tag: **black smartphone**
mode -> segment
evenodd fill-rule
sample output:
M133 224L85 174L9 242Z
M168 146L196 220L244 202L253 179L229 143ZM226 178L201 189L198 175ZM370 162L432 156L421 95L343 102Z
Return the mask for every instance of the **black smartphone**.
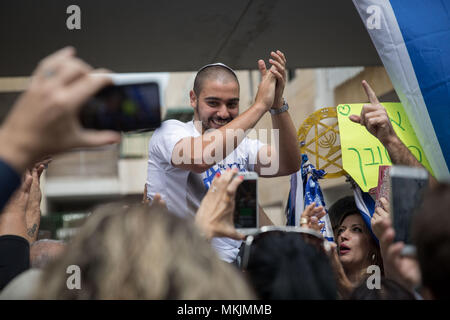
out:
M141 132L153 130L157 128L161 125L161 119L159 85L155 82L139 82L116 85L112 85L104 88L100 91L85 104L81 111L80 118L81 124L86 128L101 130L112 130L124 132Z
M248 234L256 231L259 225L258 208L258 174L255 172L241 172L237 174L244 176L243 182L239 186L236 193L234 221L235 227L238 231L244 234Z
M402 253L405 255L415 255L415 250L411 240L411 225L415 212L420 206L422 202L424 194L428 186L428 173L425 169L416 167L393 166L390 170L391 189L390 200L390 208L392 215L392 221L395 232L395 242L400 241L405 242L405 248Z

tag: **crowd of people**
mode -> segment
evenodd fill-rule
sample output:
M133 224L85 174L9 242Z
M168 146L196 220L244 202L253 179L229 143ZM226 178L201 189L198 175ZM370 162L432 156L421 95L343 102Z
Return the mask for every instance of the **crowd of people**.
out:
M18 99L0 129L0 299L314 299L318 300L353 299L445 299L450 297L446 287L450 281L450 184L436 181L430 174L428 191L413 217L412 234L416 255L403 255L404 242L396 242L389 202L383 197L368 226L364 221L352 196L343 198L330 206L328 213L332 218L335 242L325 240L320 231L323 226L318 222L326 213L325 208L311 204L305 208L299 226L289 227L274 226L264 212L260 209L260 229L247 237L234 228L235 195L243 179L241 172L254 171L265 177L289 175L300 170L301 158L294 125L283 97L286 75L286 57L281 51L271 52L270 69L262 59L258 61L261 78L254 104L239 115L239 82L233 70L224 64L207 65L198 71L190 97L195 117L190 123L168 120L153 134L149 146L148 174L142 203L116 202L97 207L70 242L37 239L40 219L40 176L49 161L48 157L74 148L101 146L120 142L119 132L88 130L80 125L79 114L84 102L104 87L111 84L111 79L75 56L75 48L67 47L41 61L31 77L29 87ZM361 83L370 101L364 106L360 115L351 115L349 119L362 125L386 147L393 164L417 167L421 165L397 136L393 129L386 111L367 82ZM273 128L279 129L280 143L265 144L239 133L252 128L267 111L271 115ZM371 270L379 270L378 285L370 286ZM80 279L69 279L71 269L79 271ZM200 152L187 152L200 145Z

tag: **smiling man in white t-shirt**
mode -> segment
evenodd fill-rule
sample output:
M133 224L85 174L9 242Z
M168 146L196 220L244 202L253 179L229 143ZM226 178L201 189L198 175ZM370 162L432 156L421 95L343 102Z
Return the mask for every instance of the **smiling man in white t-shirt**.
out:
M227 169L236 167L241 171L255 171L261 176L269 177L287 175L299 170L301 160L297 140L296 131L288 111L288 106L282 97L286 79L286 59L281 51L271 53L271 67L268 71L263 60L259 60L258 64L262 77L254 104L239 116L239 82L233 70L225 65L219 63L205 66L199 70L194 82L194 88L190 92L190 101L194 111L194 120L186 123L175 120L167 120L154 133L149 144L148 176L146 181L148 198L152 200L155 194L160 193L170 211L179 216L193 218L214 177ZM267 111L271 112L273 129L279 129L279 144L276 140L273 146L245 137L248 130L252 129ZM228 262L233 262L238 254L241 241L225 238L213 238L212 243L221 258Z

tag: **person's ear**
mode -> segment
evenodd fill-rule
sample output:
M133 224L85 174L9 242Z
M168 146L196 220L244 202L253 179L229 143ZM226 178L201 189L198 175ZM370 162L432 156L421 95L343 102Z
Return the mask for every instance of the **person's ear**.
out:
M190 102L191 106L195 109L197 105L197 97L193 90L191 90L190 93Z

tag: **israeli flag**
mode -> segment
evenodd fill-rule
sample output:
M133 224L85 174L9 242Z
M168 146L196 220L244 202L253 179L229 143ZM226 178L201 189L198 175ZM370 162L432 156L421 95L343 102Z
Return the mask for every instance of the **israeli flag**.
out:
M334 241L333 231L324 199L320 186L319 181L326 173L324 170L316 170L312 164L307 164L308 158L306 154L302 154L302 161L301 170L298 172L291 175L291 188L289 197L289 201L287 213L287 225L299 226L301 216L305 208L312 203L315 202L316 206L323 206L327 214L319 220L319 223L323 223L323 227L320 232L327 241Z
M303 182L301 170L291 175L290 184L290 191L288 200L287 213L286 212L287 220L287 226L299 226L300 222L300 218L302 213L304 209L304 201Z
M374 213L375 209L375 202L369 193L363 192L360 187L354 184L353 191L356 205L366 225L371 233L372 237L378 242L378 240L372 231L371 223L371 219Z
M450 164L450 7L450 0L352 0L359 13L377 50L386 70L415 130L418 139L426 154L436 178L440 180L448 180L450 176L449 170Z

